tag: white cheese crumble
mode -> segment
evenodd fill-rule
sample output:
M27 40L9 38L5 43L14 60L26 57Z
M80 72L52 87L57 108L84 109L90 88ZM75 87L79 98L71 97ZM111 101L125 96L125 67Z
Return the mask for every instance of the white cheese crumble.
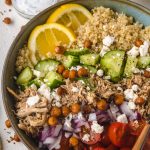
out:
M50 90L51 89L44 84L42 84L38 90L39 94L43 95L46 99L50 100L50 94L51 96Z
M104 45L103 46L100 52L100 56L102 57L109 51L110 51L109 47L108 47Z
M126 89L124 92L125 97L128 101L130 99L134 100L137 96L134 92L133 89Z
M97 119L97 117L95 113L90 113L89 116L88 121L96 121Z
M82 68L82 66L78 66L76 67L77 71Z
M100 68L97 72L97 74L100 78L101 77L104 75L104 71L101 69Z
M77 116L78 119L80 120L84 120L86 118L84 118L82 113L80 111Z
M107 36L103 39L103 45L108 46L108 47L112 45L115 39L115 38L109 35Z
M139 51L138 47L134 46L132 49L127 52L127 54L131 56L136 57L139 55Z
M133 69L132 67L132 72L136 74L139 73L141 73L141 69L140 71L139 69L134 67Z
M143 46L142 44L139 48L140 56L147 56L148 55L148 51L150 44L150 42L148 41L144 41Z
M84 134L84 137L83 135L82 140L87 142L90 141L90 135L88 134Z
M80 91L79 90L77 87L72 87L72 92L76 93Z
M33 83L30 87L33 89L37 90L37 86L34 84Z
M148 68L145 70L150 72L150 68Z
M33 75L34 75L38 78L45 76L43 75L45 74L41 72L33 69L32 72L33 70Z
M53 98L57 101L60 101L60 96L56 93L58 92L54 91L52 93Z
M30 107L34 105L39 102L40 98L37 94L36 96L28 97L26 102L29 107L30 105Z
M53 71L55 68L55 66L49 66L48 70L51 71Z
M104 130L104 127L98 124L97 121L93 121L91 127L91 129L93 132L101 134Z
M120 87L117 87L118 92L119 91L123 91L124 90Z
M135 110L136 108L136 106L134 102L130 101L129 103L128 101L128 106L131 110Z
M139 86L135 84L133 85L132 86L132 90L136 92L139 90Z
M126 123L128 123L128 120L125 114L121 114L123 115L119 115L117 118L117 122Z
M77 68L73 66L69 69L72 70L77 70Z

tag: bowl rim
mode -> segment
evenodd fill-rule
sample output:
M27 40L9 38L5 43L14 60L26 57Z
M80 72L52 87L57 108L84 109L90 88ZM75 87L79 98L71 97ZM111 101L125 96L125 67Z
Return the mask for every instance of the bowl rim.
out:
M36 150L35 149L32 145L30 145L25 137L19 132L20 130L19 128L15 127L15 123L14 120L10 119L12 118L10 117L12 112L7 110L9 110L9 109L7 104L5 100L6 100L6 87L4 85L5 77L5 73L7 69L7 64L9 60L10 56L13 52L14 46L15 48L15 43L17 43L17 42L22 35L25 31L27 26L29 26L41 16L48 12L49 10L54 9L61 5L66 4L71 2L74 3L81 1L81 0L64 0L62 1L57 3L47 8L35 16L26 24L23 27L17 35L15 39L13 41L6 55L5 60L3 66L1 80L2 81L1 83L2 99L4 108L8 118L11 120L12 126L15 132L18 134L22 141L24 145L28 148L32 150ZM132 1L128 0L111 0L112 2L115 1L129 5L132 7L134 7L139 10L142 11L150 16L150 9L147 8L143 6L142 5Z

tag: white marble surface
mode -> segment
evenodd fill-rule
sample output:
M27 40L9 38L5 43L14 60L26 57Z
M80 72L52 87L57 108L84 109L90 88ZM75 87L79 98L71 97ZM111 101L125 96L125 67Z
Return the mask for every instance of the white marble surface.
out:
M22 26L28 22L29 21L19 16L12 7L13 6L6 6L8 5L4 4L4 0L0 0L0 11L1 13L2 11L3 15L0 13L0 78L1 76L2 70L4 61L9 48L15 37L20 30ZM3 149L6 150L27 150L27 149L21 142L19 143L13 144L13 142L12 142L8 144L7 139L9 139L11 135L6 132L10 132L12 136L14 133L12 128L10 129L4 130L5 128L5 121L7 118L6 114L3 107L2 99L1 94L1 90L0 92L0 123L1 121L0 128L0 135L2 139ZM150 0L131 0L137 2L150 8ZM7 25L2 22L3 18L5 18L6 17L11 17L13 22L11 25ZM9 12L9 9L11 9L11 12Z

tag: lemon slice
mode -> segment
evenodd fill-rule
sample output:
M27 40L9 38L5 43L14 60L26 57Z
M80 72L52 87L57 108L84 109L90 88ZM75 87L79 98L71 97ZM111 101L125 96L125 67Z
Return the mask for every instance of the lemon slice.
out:
M35 65L37 62L37 56L41 58L46 58L49 53L51 54L55 54L55 47L60 43L69 45L67 44L69 44L75 41L76 37L74 33L74 32L62 25L57 23L49 23L51 24L46 24L35 27L32 32L29 38L28 43L28 47L30 51L30 56L31 60Z
M92 14L84 7L80 5L76 4L66 4L61 6L53 12L49 17L47 21L47 23L57 22L58 23L65 25L67 27L71 28L72 30L76 30L79 26L84 24L87 20L92 19Z

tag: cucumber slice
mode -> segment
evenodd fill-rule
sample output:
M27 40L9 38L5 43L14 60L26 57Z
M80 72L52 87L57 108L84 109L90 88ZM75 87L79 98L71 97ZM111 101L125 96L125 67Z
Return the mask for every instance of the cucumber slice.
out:
M40 87L42 85L42 81L38 78L36 78L32 80L28 83L28 86L32 86L30 85L34 84L38 87Z
M71 55L76 56L83 55L89 53L90 50L86 48L81 48L83 49L79 48L77 49L71 49L65 52L64 54L67 55Z
M104 71L106 75L111 77L111 81L116 82L120 80L121 76L123 73L123 72L125 61L124 62L125 51L121 50L114 50L107 52L104 56L103 58L102 56L100 63L101 67Z
M22 85L27 83L33 78L33 74L32 70L28 67L26 67L19 75L17 79L17 83L18 85Z
M36 67L35 65L35 70L37 70L46 74L48 71L52 71L57 69L57 67L59 64L59 62L55 60L49 59L45 60L43 60L37 63Z
M63 85L63 77L59 74L53 71L49 71L51 72L48 72L44 79L44 82L52 89L57 87L61 85L62 83Z
M96 72L97 74L97 70L96 67L91 66L87 65L83 65L83 67L87 68L90 72L91 73L95 74Z
M143 56L145 57L140 57L138 58L137 67L141 69L143 69L147 67L149 64L150 66L150 56Z
M79 64L79 58L77 56L67 55L69 56L65 56L62 63L63 63L63 65L67 68L71 68L69 67L75 66Z
M133 73L133 72L136 67L138 60L136 57L133 57L128 55L125 67L124 72L124 76L127 77L131 77Z
M98 63L100 58L99 54L84 54L86 55L81 55L80 58L80 62L81 64L94 66Z

